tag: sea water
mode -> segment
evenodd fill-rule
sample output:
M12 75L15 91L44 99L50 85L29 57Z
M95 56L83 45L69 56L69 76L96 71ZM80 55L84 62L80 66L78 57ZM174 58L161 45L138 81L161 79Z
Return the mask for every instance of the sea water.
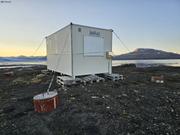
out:
M36 61L32 62L0 62L0 69L13 68L27 67L31 67L37 65L47 65L47 62L45 61Z
M141 66L139 65L149 66L147 67L152 66L157 66L161 65L170 66L180 67L180 59L167 59L169 60L165 59L167 60L157 59L159 60L155 59L157 60L113 60L112 63L113 66L117 66L125 64L134 64L138 66L138 65Z
M113 66L117 66L127 64L135 64L138 68L138 66L143 67L149 67L162 65L169 66L180 67L180 59L167 59L169 60L165 59L167 60L113 60L112 63ZM0 62L0 69L5 68L14 68L23 67L27 67L35 65L47 65L47 62L45 61L35 61L33 62Z

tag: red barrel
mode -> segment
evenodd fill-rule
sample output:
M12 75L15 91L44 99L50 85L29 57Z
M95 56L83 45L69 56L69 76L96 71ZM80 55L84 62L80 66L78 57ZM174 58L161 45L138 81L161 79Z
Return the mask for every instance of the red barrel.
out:
M58 93L55 91L49 91L51 92L42 93L37 95L33 97L34 107L36 112L50 112L57 108L58 104L59 104Z

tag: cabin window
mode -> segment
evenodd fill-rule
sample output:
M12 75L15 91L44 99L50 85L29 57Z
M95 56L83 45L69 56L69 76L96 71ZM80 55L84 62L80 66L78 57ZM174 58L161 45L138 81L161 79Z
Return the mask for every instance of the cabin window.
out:
M78 32L81 32L81 28L78 28Z
M104 38L100 37L88 36L84 36L84 56L104 56L105 52L104 51Z

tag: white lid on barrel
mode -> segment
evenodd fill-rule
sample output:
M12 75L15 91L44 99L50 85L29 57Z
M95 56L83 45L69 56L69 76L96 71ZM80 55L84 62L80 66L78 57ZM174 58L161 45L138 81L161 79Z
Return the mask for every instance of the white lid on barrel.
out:
M48 99L54 97L58 94L57 91L49 91L51 92L47 92L39 94L33 97L34 100L41 100Z

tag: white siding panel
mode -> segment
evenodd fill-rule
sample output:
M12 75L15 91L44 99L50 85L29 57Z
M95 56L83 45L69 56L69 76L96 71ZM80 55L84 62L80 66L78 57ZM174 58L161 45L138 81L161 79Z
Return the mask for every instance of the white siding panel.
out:
M69 26L47 37L47 63L48 69L54 71L66 74L72 76L72 63L71 46L71 31L70 26Z

